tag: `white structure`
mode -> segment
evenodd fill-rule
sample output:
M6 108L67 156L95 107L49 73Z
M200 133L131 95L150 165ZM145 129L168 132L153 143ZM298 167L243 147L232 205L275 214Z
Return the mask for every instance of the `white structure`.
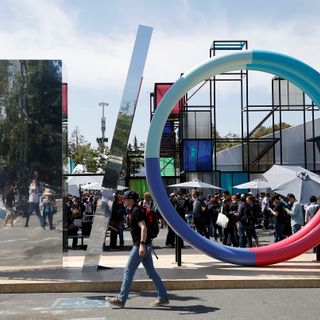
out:
M282 165L292 165L305 167L304 137L304 126L302 124L282 130L282 139L275 144L275 164L280 164L280 143L282 143ZM228 171L239 172L243 171L242 164L242 144L222 151L217 154L217 169L221 171ZM307 141L307 169L313 169L313 143ZM306 123L306 138L308 139L312 138L312 121ZM314 120L315 132L315 136L320 136L320 118ZM316 145L316 170L320 170L320 153ZM280 133L276 131L275 138L279 138ZM272 134L263 137L266 138L272 138Z

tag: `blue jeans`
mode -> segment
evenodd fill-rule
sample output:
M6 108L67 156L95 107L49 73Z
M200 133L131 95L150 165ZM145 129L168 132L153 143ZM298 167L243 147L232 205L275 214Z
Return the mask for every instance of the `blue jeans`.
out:
M48 220L50 228L51 229L53 229L53 214L51 209L50 208L49 212L45 213L43 210L43 214L44 226L48 225L47 224L47 218L48 216Z
M39 203L33 202L29 202L28 211L25 225L28 226L29 221L31 214L32 214L34 210L39 220L41 227L45 228L44 227L44 221L43 217L42 217L40 212Z
M126 266L124 270L123 280L120 292L118 296L118 300L122 303L125 304L128 297L131 285L136 271L140 263L142 263L145 269L148 276L154 283L158 293L158 299L165 300L167 299L167 293L162 281L160 277L154 267L153 262L152 255L153 247L151 243L146 246L146 254L143 258L139 256L139 246L134 245L130 253L128 261Z

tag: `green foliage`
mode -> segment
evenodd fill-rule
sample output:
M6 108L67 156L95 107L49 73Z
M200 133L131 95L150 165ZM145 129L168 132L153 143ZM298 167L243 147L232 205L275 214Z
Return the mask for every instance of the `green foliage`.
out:
M262 126L258 128L252 136L254 138L259 138L265 136L269 134L272 134L273 131L272 126L267 127L263 126ZM283 122L281 125L282 130L287 128L291 127L291 125L287 123ZM275 124L274 128L275 132L280 130L280 124Z
M217 152L219 152L223 150L228 149L235 146L239 145L241 143L232 141L230 140L235 139L239 139L239 136L233 133L229 132L226 136L222 137L220 136L218 132L216 134L217 139L226 139L222 142L217 142L216 148L217 150Z
M124 159L123 164L122 172L121 173L121 177L124 177L130 174L130 176L134 176L140 172L141 168L144 164L144 150L145 144L143 143L139 143L135 135L134 137L133 142L133 146L130 142L127 147L127 152Z
M126 152L127 146L126 146L128 139L128 135L130 132L130 130L132 122L132 116L122 112L120 112L118 116L117 123L117 127L115 128L114 137L113 135L111 150L112 148L112 154L115 156L124 157L124 153ZM126 144L124 146L123 144L124 140Z
M93 148L90 143L86 141L84 137L81 133L78 127L76 127L71 134L70 139L68 145L68 153L72 160L76 162L76 164L80 164L84 165L87 172L91 172L95 173L99 171L99 172L103 172L105 165L106 161L106 157L109 152L109 150L103 143L99 144L97 149Z
M239 135L229 132L228 134L223 137L220 136L218 132L216 133L217 139L222 139L225 141L221 142L217 142L217 152L219 152L230 148L241 144L242 143L236 141L232 141L232 139L239 139ZM263 126L261 126L252 134L251 138L256 139L258 139L267 135L272 134L273 130L272 126L267 127ZM291 125L287 123L283 122L281 125L282 130L283 130L292 126ZM279 131L280 130L280 126L279 124L275 124L274 128L275 132Z
M62 88L61 75L61 61L15 60L17 61L0 61L0 97L1 105L5 105L6 115L0 122L0 171L2 184L16 182L20 192L25 194L33 171L38 170L40 180L59 189L61 185L61 161L62 157L61 142L62 135L61 116L61 92Z

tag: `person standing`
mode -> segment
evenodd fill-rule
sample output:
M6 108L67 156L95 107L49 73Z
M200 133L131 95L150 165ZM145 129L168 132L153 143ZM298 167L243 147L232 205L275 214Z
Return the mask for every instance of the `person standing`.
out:
M210 218L210 236L215 237L213 238L217 241L219 236L220 241L224 240L223 239L223 232L222 227L217 225L216 223L218 216L221 207L218 200L218 197L214 196L212 196L208 204L207 208L208 214Z
M269 222L270 214L270 210L269 210L271 203L270 195L269 193L265 193L267 194L262 198L261 203L262 215L263 213L264 228L265 230L269 229L270 225Z
M121 197L117 192L114 197L114 201L112 207L111 214L108 225L109 225L110 235L110 248L114 250L117 246L117 241L118 235L119 233L120 247L124 247L124 237L123 233L124 229L124 223L126 212L126 210Z
M275 242L277 242L283 240L285 236L285 232L286 218L287 214L285 210L285 204L283 203L278 195L277 195L272 198L272 202L274 206L274 209L270 208L269 209L275 218Z
M198 191L194 191L192 195L193 201L193 219L196 230L198 233L204 236L208 239L210 239L210 236L205 224L205 216L201 214L201 206L200 195Z
M248 204L247 199L244 195L240 200L240 204L238 208L239 229L240 243L240 247L245 248L247 244L250 249L253 245L252 238L253 238L253 234L252 232L254 228L254 219L249 202Z
M25 227L29 227L29 221L31 214L32 214L34 210L39 220L41 227L44 228L44 221L42 215L41 215L39 206L40 200L40 190L38 181L35 179L33 179L29 187L29 203L27 216L25 224L24 228Z
M231 244L235 247L238 247L239 245L237 237L237 232L236 217L235 213L237 213L231 209L232 201L231 197L229 197L225 199L221 209L223 214L227 216L229 220L227 226L224 230L223 244L225 245L229 244L229 236Z
M171 225L167 225L167 229L168 229L165 243L166 247L173 248L175 248L175 241L176 235L174 231L170 226ZM177 207L177 203L178 199L175 193L171 193L170 196L170 201L174 208L176 209Z
M292 232L293 234L300 230L303 225L304 219L303 211L301 205L296 199L294 195L290 193L290 194L287 195L287 198L289 202L292 206L290 210L287 208L285 208L286 212L288 213L291 218L291 224Z
M13 227L14 213L15 198L14 187L13 185L10 185L4 197L4 201L6 212L5 218L4 221L3 226L4 228L7 222L8 222L9 218L11 219L11 227Z
M308 223L311 219L317 212L320 208L320 204L317 203L317 199L316 196L311 196L309 202L310 200L310 204L306 207L305 222Z
M54 230L53 223L53 206L54 202L52 198L53 194L51 190L46 188L43 194L44 197L41 204L43 216L43 218L44 228L47 224L47 219L48 217L48 221L50 229L50 230Z
M168 305L169 303L167 292L162 281L153 264L152 253L153 249L152 240L148 234L146 222L146 214L138 204L138 194L132 191L127 191L124 195L124 204L130 211L129 216L133 246L126 266L124 272L122 284L119 295L115 297L106 297L106 300L112 305L120 308L124 308L128 297L130 288L136 271L140 263L142 263L149 277L154 283L158 293L157 300L150 305L157 307Z

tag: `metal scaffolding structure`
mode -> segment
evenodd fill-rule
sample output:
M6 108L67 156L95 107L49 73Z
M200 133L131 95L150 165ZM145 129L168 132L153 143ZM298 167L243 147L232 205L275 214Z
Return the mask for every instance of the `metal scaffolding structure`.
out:
M162 134L160 153L161 159L168 159L160 166L163 173L163 178L168 184L191 180L196 178L222 187L226 189L228 185L233 185L248 181L251 175L261 174L267 170L274 164L284 164L283 136L283 123L284 115L288 112L302 113L302 117L304 156L304 167L312 171L317 171L317 162L316 155L319 151L317 147L318 141L315 126L316 113L318 109L312 101L302 91L286 80L275 76L271 80L271 104L250 104L249 71L245 70L238 70L217 75L208 79L187 93L179 102L169 117L165 128ZM239 137L219 137L217 127L217 112L219 91L216 85L227 82L234 82L239 83L241 132ZM241 146L241 169L234 171L221 170L217 155L226 145L233 146ZM220 40L212 42L209 51L209 58L214 57L222 53L248 49L248 40ZM173 83L155 83L154 92L150 94L150 119L151 119L161 99ZM267 124L271 122L271 133L262 137L257 135L258 129ZM209 97L206 103L198 103L196 97L202 90L207 90ZM130 187L130 180L138 178L131 174L130 168L127 173L127 180ZM138 154L128 154L128 167L132 157L142 157L143 153ZM307 117L311 126L311 138L307 136ZM312 144L312 155L307 155L307 148L308 144ZM174 166L169 175L165 174L167 166ZM253 126L253 113L257 123Z

